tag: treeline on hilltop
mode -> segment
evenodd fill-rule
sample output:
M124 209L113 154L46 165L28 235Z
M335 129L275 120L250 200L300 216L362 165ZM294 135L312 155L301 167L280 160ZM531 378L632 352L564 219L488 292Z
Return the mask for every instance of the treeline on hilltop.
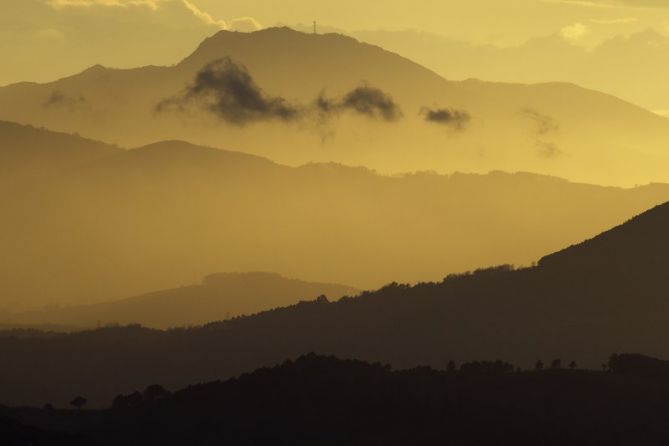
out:
M497 377L504 374L529 372L502 360L465 362L458 367L457 362L450 360L445 370L437 370L427 366L422 366L412 369L396 372L407 376L413 373L424 372L435 373L442 377ZM612 354L607 363L602 364L602 370L620 374L669 378L669 362L637 354ZM115 410L135 408L161 400L169 399L174 394L159 384L152 384L141 392L137 390L128 394L119 394L114 398L110 407ZM378 371L392 371L391 366L378 363L371 364L357 360L340 360L334 357L323 356L312 353L299 357L296 362L303 363L319 361L323 364L334 365L334 369L327 371L335 374L341 370L362 366L366 367L370 366ZM567 369L573 371L580 370L576 362L572 361L566 366L560 358L556 358L545 364L543 360L538 360L535 365L533 371L540 372L550 370L554 372ZM69 404L78 409L83 408L87 401L83 396L77 396ZM289 360L278 366L271 368L262 368L257 372L269 370L275 371L283 367L291 367L294 362ZM204 387L217 385L221 381L217 381L211 384L205 384ZM53 408L49 403L44 408ZM249 375L243 374L244 378ZM187 388L192 389L198 386Z
M103 410L1 409L0 416L49 431L64 431L61 435L86 436L92 444L108 445L257 444L338 445L384 444L389 445L426 444L543 444L547 445L614 444L660 444L669 440L665 419L669 404L669 363L638 355L612 355L605 372L564 368L556 361L551 361L555 367L543 370L523 371L504 361L478 361L441 371L426 367L396 371L382 364L310 354L272 367L262 368L234 379L194 385L172 393L154 384L144 392L116 397L113 408Z
M666 331L666 325L650 323L663 314L659 291L654 288L648 292L652 305L640 305L640 299L629 300L629 306L621 299L629 291L614 281L605 284L595 298L583 298L577 286L582 277L576 276L567 284L565 278L542 267L515 270L510 267L500 267L451 277L441 282L415 285L391 284L377 291L333 302L323 299L197 327L166 330L147 329L137 325L110 327L76 333L6 332L0 334L0 351L12 367L0 368L0 404L41 406L47 402L59 407L65 406L77 395L85 395L91 407L104 407L116 395L157 382L169 389L176 389L192 383L224 379L310 351L388 363L399 368L410 368L422 364L446 370L450 361L471 364L473 357L505 357L525 370L553 368L553 360L560 358L560 367L568 368L573 363L583 368L600 369L610 351L644 351Z

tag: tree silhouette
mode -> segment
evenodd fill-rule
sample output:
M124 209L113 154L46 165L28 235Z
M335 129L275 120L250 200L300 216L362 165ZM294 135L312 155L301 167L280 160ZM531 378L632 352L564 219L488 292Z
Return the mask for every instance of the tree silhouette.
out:
M87 399L81 396L77 396L77 397L73 399L70 403L70 405L74 407L79 410L80 410L86 405L87 401Z
M160 400L168 398L172 394L170 392L160 385L154 384L146 388L144 392L143 397L145 401L153 401Z
M447 372L451 373L456 371L457 367L456 363L452 360L448 362L447 369L446 367Z
M535 371L536 369L538 371L543 370L544 366L543 362L540 360L538 360L535 365Z
M126 409L140 406L143 401L143 397L138 391L128 395L124 395L120 394L115 397L112 404L112 408L117 410L122 409Z
M571 370L575 370L577 368L577 364L576 362L572 360L570 364L569 363L569 367Z
M478 361L463 363L460 367L460 372L466 374L499 374L510 373L515 370L514 366L500 360L493 361Z
M500 361L477 361L460 363L454 374L424 366L394 370L387 365L312 354L271 367L264 367L227 380L195 384L179 390L165 400L150 401L137 392L115 398L113 410L77 412L0 407L0 445L27 444L66 444L72 446L96 444L157 444L164 446L191 444L288 444L299 446L351 444L351 438L364 438L365 443L388 446L405 445L410 437L414 444L456 444L460 445L509 444L520 446L540 444L586 446L595 438L602 444L669 444L669 432L666 428L666 402L662 398L669 384L669 362L636 354L619 355L607 373L573 373L554 371L513 374L513 365ZM41 426L75 434L71 441L33 440L34 436L15 442L5 434L9 417L27 422L21 429L39 426L38 435L46 435ZM148 387L146 393L164 394L161 386ZM610 420L626 420L613 427Z

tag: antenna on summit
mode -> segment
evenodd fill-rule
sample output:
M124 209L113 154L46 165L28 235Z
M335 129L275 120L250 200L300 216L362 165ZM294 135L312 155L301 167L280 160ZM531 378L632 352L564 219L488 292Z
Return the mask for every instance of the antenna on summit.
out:
M315 20L313 23L313 34L317 34L317 23Z

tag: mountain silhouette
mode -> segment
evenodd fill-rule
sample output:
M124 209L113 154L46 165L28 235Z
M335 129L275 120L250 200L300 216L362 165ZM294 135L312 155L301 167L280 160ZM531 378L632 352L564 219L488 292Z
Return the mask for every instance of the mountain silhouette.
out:
M6 181L11 180L17 176L30 174L33 179L38 179L42 175L47 175L51 172L67 168L72 168L120 152L120 148L71 134L52 132L10 122L0 121L0 137L3 145L0 151L0 181Z
M271 28L252 33L220 32L209 38L181 62L169 67L150 66L125 70L96 66L78 74L46 84L22 83L0 88L0 119L37 125L133 147L163 140L179 139L219 148L233 148L291 165L328 161L365 166L388 173L433 168L444 174L455 170L484 173L491 170L530 171L591 183L625 185L667 180L665 147L669 137L669 126L665 118L610 96L561 82L531 85L492 83L470 80L462 82L448 81L406 58L345 36L305 34L285 28ZM390 105L385 114L376 112Z
M190 383L226 378L311 351L343 357L385 362L404 369L424 365L446 368L450 360L460 363L488 357L504 359L523 368L534 368L538 360L568 358L585 368L599 368L611 354L631 351L655 357L669 357L669 348L661 341L667 337L666 315L669 307L663 288L668 264L663 259L669 248L664 233L669 222L669 203L653 209L612 230L578 246L541 260L538 266L517 270L503 266L450 277L441 282L410 286L393 283L376 291L331 302L320 299L194 329L159 331L137 327L110 327L93 331L69 334L28 333L20 337L8 332L0 336L0 350L12 368L0 369L0 393L7 404L65 404L74 393L83 394L98 407L117 393L159 382L172 390ZM624 250L629 242L646 244L644 251ZM624 266L636 261L636 267L628 269Z
M0 190L4 218L0 220L0 234L8 234L4 248L13 255L0 257L0 323L13 323L13 314L51 305L75 305L99 303L195 284L212 271L272 271L313 282L349 284L360 289L373 289L392 281L405 282L432 281L451 273L505 263L528 265L545 254L590 237L653 206L669 200L669 185L656 184L630 189L593 186L528 173L452 174L423 173L388 176L367 169L330 163L288 167L257 156L174 141L164 141L128 151L75 137L7 123L8 134L0 133L0 157L4 157L2 181L11 181ZM15 131L28 134L40 144L16 144Z
M657 61L663 61L669 48L669 38L663 33L649 27L624 36L620 35L605 40L590 48L570 43L559 33L531 39L520 45L502 47L491 44L475 44L440 35L413 30L395 31L363 31L351 33L354 37L404 55L452 79L463 79L474 78L510 82L534 83L538 82L567 81L609 93L652 110L666 110L669 103L669 92L664 86L662 74L665 70L657 65ZM642 77L645 82L638 82Z
M135 323L154 328L164 328L203 324L216 320L223 320L274 308L292 305L302 299L309 300L321 295L336 300L344 296L351 296L359 293L356 289L340 285L304 282L299 280L284 278L277 274L263 273L224 273L206 276L201 284L156 292L121 300L92 305L69 307L16 315L14 321L26 325L55 324L66 327L88 328L111 323L127 325Z
M600 274L604 272L615 272L614 277L629 276L629 280L647 280L653 277L658 277L669 268L669 257L666 253L669 249L669 234L664 229L669 220L669 206L662 204L632 219L626 223L603 233L596 237L541 259L539 265L544 268L554 270L565 270L572 274L578 271L582 274Z

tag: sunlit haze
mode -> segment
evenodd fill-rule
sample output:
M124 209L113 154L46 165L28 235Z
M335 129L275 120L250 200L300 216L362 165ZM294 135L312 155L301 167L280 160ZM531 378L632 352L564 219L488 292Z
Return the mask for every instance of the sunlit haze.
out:
M433 445L668 445L669 316L669 1L659 0L59 0L0 0L0 442L1 446L82 445Z

